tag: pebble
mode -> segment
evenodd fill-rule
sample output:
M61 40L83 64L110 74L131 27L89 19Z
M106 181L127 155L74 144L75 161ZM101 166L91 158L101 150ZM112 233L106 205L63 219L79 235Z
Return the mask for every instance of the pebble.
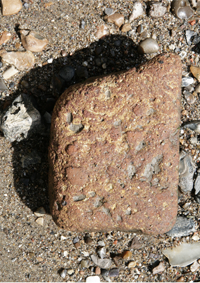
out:
M198 270L200 265L199 264L197 261L193 261L195 262L190 266L190 271L193 272L197 271Z
M195 92L198 93L200 93L200 84L198 84L195 88Z
M152 3L150 7L150 11L149 14L150 16L155 18L159 17L163 17L167 10L167 8L166 7L161 4L163 3Z
M53 58L49 58L47 61L48 65L49 64L53 63Z
M123 32L127 32L131 30L132 28L130 23L126 23L122 26L121 31Z
M7 90L7 86L5 84L4 80L0 78L0 91L2 91Z
M87 244L91 244L93 241L91 237L89 236L85 236L84 238L84 242Z
M184 20L186 20L192 17L194 13L190 6L189 1L187 0L173 0L172 4L171 5L172 11L175 15L178 18Z
M12 34L6 31L5 31L1 34L0 39L0 45L7 43L10 39L12 35L10 35Z
M133 268L137 265L136 261L130 261L128 264L128 268Z
M6 16L16 14L22 9L22 4L21 0L3 0L1 1L2 5L2 12L3 16Z
M71 123L69 127L69 128L72 132L77 133L81 131L84 127L82 124L73 124Z
M40 217L36 219L35 222L40 225L43 226L44 224L44 218Z
M105 8L104 13L105 11L105 14L109 16L115 13L115 10L111 8Z
M86 283L100 283L100 279L99 276L90 276L86 278Z
M35 58L32 52L28 51L22 52L19 51L15 52L6 52L6 51L1 54L2 61L9 64L14 65L18 70L22 71L26 69L29 69L33 67L35 63Z
M9 88L13 89L15 85L15 84L16 83L12 82L9 84Z
M196 231L196 224L194 220L190 218L189 219L183 216L177 216L177 219L175 224L172 229L168 232L166 234L171 237L178 237L187 236Z
M73 67L69 66L63 66L65 67L61 68L58 74L59 74L59 76L67 82L71 81L75 74L75 69Z
M192 131L193 131L199 134L200 132L200 120L198 120L189 122L183 124L182 128L189 129Z
M128 251L124 251L122 254L122 258L126 260L130 260L132 257L132 252L127 250Z
M110 268L110 267L112 264L112 260L110 259L100 259L95 255L91 255L91 258L94 263L101 268L106 269Z
M136 19L145 15L145 12L143 6L141 2L136 2L133 4L133 8L132 13L129 18L129 22L131 23L132 22Z
M185 30L187 31L185 32L187 44L190 45L193 43L193 39L194 35L198 34L197 33L193 31L189 30Z
M4 70L3 77L5 80L9 79L13 76L17 74L19 71L13 66L9 67L5 72Z
M69 251L64 251L63 253L64 257L67 257L69 253L67 252ZM62 237L62 236L61 235L61 237Z
M47 124L51 124L51 119L52 115L48 112L46 111L43 116Z
M178 282L185 282L185 278L182 276L178 278L177 281Z
M118 13L114 13L114 14L104 17L105 21L106 19L108 23L113 23L120 28L124 23L124 16L122 14Z
M65 278L67 274L67 270L65 269L63 269L60 274L60 276L64 279Z
M154 267L152 271L153 275L155 275L155 274L163 272L165 269L165 267L164 262L160 262L158 266Z
M82 260L81 263L81 268L87 268L88 266L89 261L87 260Z
M109 270L103 269L101 269L101 275L104 276L109 276Z
M97 242L98 246L100 246L104 247L105 245L104 241L99 241Z
M180 154L179 173L179 185L181 189L182 192L187 193L185 192L190 192L193 188L193 177L195 170L196 172L196 167L194 164L190 155L185 153L183 150Z
M182 87L186 87L189 86L194 83L194 79L191 77L183 77L182 80Z
M115 277L119 276L119 269L117 268L112 268L114 269L109 270L109 275L107 276L111 277Z
M49 41L38 33L33 31L27 30L20 30L20 35L22 44L25 49L34 52L41 52L47 46L48 42Z
M96 37L99 39L105 36L110 34L110 32L108 26L103 24L104 25L102 25L97 28Z
M196 196L200 191L200 173L198 169L197 177L194 184L195 194Z
M95 273L96 275L100 275L101 273L101 269L97 266L95 269Z
M73 269L69 269L68 271L67 269L67 273L71 276L73 275L75 271Z
M104 247L100 248L97 252L100 258L103 259L106 255L106 249L107 248Z
M140 53L144 53L148 54L157 52L159 49L158 43L152 38L148 38L146 39L139 44L138 50Z
M39 217L43 217L46 213L45 209L43 208L45 207L41 207L37 208L37 209L34 213L35 216Z
M193 234L192 238L194 241L198 241L200 239L198 234L194 233L194 236Z
M199 258L200 250L200 243L198 242L194 242L190 243L182 243L176 247L164 249L162 252L169 260L171 266L177 266L184 267L192 263Z
M199 83L200 81L200 68L195 66L190 66L190 70L193 75L198 81Z

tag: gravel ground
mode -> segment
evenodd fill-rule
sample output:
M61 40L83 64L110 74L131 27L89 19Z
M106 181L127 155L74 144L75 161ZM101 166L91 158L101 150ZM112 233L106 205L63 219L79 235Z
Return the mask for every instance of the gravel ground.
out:
M190 266L182 267L172 267L162 252L163 247L172 247L181 242L192 242L197 239L200 232L198 224L195 234L184 237L176 237L172 238L165 235L154 236L137 235L133 233L114 232L106 233L72 233L58 228L54 223L49 214L48 201L48 164L47 160L49 133L50 125L43 120L43 125L40 132L21 142L9 143L1 134L0 141L0 281L81 281L85 282L87 277L98 274L99 270L91 260L91 255L97 255L98 248L104 241L107 257L112 259L112 267L119 268L119 276L114 277L98 275L102 281L130 282L137 281L200 281L200 270L192 271ZM125 33L112 23L107 24L111 35L99 40L96 36L98 27L105 23L103 18L105 8L111 8L124 15L126 23L132 11L133 2L126 0L122 1L112 0L101 1L59 0L46 1L38 0L24 0L22 9L17 15L1 17L0 32L7 30L12 34L11 40L1 47L8 51L24 51L18 35L19 27L40 32L50 42L44 51L34 54L36 62L35 67L28 71L22 71L5 82L9 90L0 93L0 109L4 110L19 93L26 93L34 97L42 116L46 111L51 113L56 100L64 88L92 76L130 68L138 65L155 56L155 54L139 55L137 51L137 47L140 41L151 36L159 43L159 53L166 52L175 52L181 56L183 64L183 76L191 76L189 65L199 65L199 49L192 45L188 45L185 35L186 30L199 31L199 19L194 17L187 21L183 21L174 17L169 8L170 1L161 1L168 8L168 12L161 18L151 18L147 11L144 17L134 20L131 24L131 30ZM200 107L198 93L193 90L198 85L195 78L193 85L183 89L182 104L182 122L198 120ZM190 192L186 194L180 194L178 210L179 215L194 219L198 223L200 218L199 211L199 204L195 201L194 194ZM182 128L180 136L180 147L191 154L195 165L198 166L200 158L199 146L190 143L190 138L196 135L192 130ZM76 75L62 87L56 76L64 64L73 67ZM40 162L28 166L22 167L21 159L32 152L40 157ZM37 216L33 213L40 207L44 207L46 212L43 225L37 224ZM154 275L152 271L161 261L164 267L162 272ZM63 268L67 270L65 278L60 277L60 273ZM149 2L144 0L143 4L148 10ZM138 28L141 24L144 31L140 34ZM4 72L5 66L0 68L0 76ZM44 6L47 2L51 4Z

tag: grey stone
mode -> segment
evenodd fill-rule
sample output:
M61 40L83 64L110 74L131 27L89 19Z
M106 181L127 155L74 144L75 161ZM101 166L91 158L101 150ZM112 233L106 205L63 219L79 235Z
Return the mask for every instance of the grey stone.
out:
M190 45L193 43L193 39L192 41L193 38L197 33L193 31L189 30L185 30L187 31L185 32L187 44Z
M114 268L110 270L109 273L110 278L111 277L115 277L119 276L119 269L118 268Z
M73 67L69 66L64 66L59 72L59 76L67 82L68 82L74 77L75 73L75 71Z
M192 121L185 123L184 124L182 127L184 129L189 129L199 134L200 132L200 120L194 120L196 121Z
M80 132L83 128L84 126L81 124L70 124L69 129L74 132L76 133Z
M0 116L0 128L4 135L10 142L19 141L20 141L28 137L28 135L34 132L38 131L41 125L41 116L39 112L33 105L29 97L25 94L21 94L16 98L8 108L8 109L3 112Z
M180 216L178 216L176 222L174 226L170 231L166 233L169 236L174 237L178 237L187 236L191 233L195 232L196 230L196 224L194 220L192 219L188 219L184 217Z
M3 79L0 78L0 91L8 90L7 89L7 88Z
M111 8L105 8L104 13L105 11L105 14L109 16L115 13L115 12L116 11Z
M182 87L186 87L194 83L194 78L190 77L183 77L182 80Z
M193 178L196 167L193 162L191 156L182 151L180 155L179 172L179 185L183 193L190 192L193 188Z
M200 191L200 172L198 172L198 174L194 184L195 194L196 196Z

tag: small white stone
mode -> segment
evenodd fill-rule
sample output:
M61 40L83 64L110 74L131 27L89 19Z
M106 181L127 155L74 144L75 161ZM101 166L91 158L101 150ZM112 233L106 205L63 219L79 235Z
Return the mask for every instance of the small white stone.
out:
M141 16L144 16L145 14L142 4L139 2L137 2L133 4L133 9L132 13L129 18L129 21L130 23L136 19Z
M34 213L35 216L39 217L43 217L46 213L45 209L42 207L41 207L37 208L37 209Z
M165 270L165 266L163 262L160 262L159 265L152 269L154 270L152 271L154 276L156 274L162 272Z
M190 267L190 271L193 272L194 272L198 270L200 265L199 264L196 260Z
M64 279L66 277L67 271L66 269L63 269L61 273L60 272L60 276Z
M38 218L37 218L35 222L40 225L43 226L44 224L44 218L40 217Z
M70 269L66 272L70 275L73 275L74 274L74 270L72 269Z
M99 276L90 276L86 278L86 283L100 283L100 279Z
M47 61L49 64L53 62L53 58L48 59Z
M192 238L194 241L198 241L199 239L199 235L198 234L194 234L192 237Z
M88 62L86 61L85 60L82 64L82 66L87 67L88 66Z
M89 255L89 252L82 252L82 254L86 257L90 256Z
M8 68L3 74L3 78L6 80L10 78L19 72L18 70L13 67L15 66L12 66Z
M64 251L63 254L66 258L68 255L68 251Z
M66 237L61 235L60 239L62 240L66 240L68 238Z

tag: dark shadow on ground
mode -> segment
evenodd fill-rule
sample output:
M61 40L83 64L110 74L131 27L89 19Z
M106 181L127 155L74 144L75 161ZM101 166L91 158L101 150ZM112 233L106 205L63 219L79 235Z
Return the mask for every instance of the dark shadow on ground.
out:
M26 205L33 211L42 205L49 213L48 192L48 149L50 126L46 121L44 117L45 112L51 114L56 101L63 91L71 85L85 80L93 76L104 75L138 66L145 61L145 58L137 52L137 47L131 39L125 36L116 35L112 35L93 43L87 48L76 51L74 54L61 57L49 64L30 70L21 80L17 91L13 95L12 100L20 94L24 93L30 96L35 102L42 117L42 128L38 133L34 134L20 142L13 142L14 154L13 152L14 181L15 189L25 205ZM24 168L22 166L22 157L29 155L33 152L35 156L41 156L41 161L35 164L31 164ZM71 66L69 73L60 73L63 77L62 79L59 75L60 69L64 66ZM5 109L12 101L7 101L0 102L0 110Z

